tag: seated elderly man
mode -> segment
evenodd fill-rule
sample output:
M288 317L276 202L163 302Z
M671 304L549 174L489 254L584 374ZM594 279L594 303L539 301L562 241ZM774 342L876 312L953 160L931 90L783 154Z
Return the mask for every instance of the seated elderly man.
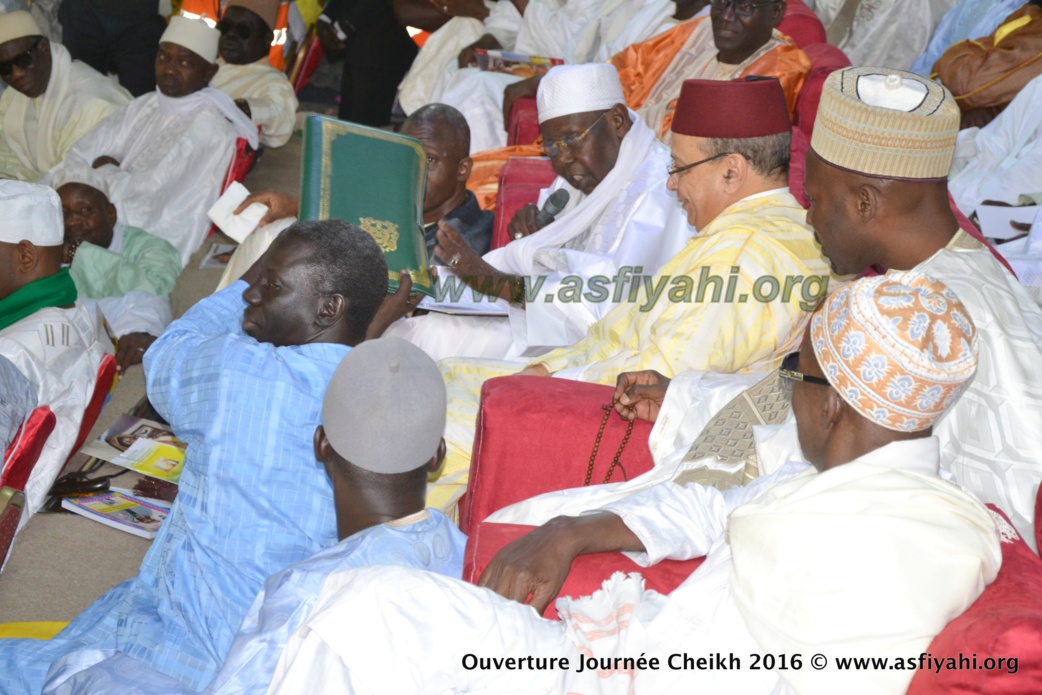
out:
M466 187L472 164L469 154L469 128L459 111L442 104L429 104L404 121L400 133L421 140L427 159L427 177L423 204L426 248L429 258L433 259L436 243L437 223L443 219L449 220L468 245L478 254L486 253L490 247L494 217L492 212L481 210L474 195ZM262 253L277 232L279 220L296 216L299 211L299 199L289 194L269 190L256 193L241 204L237 212L254 202L261 202L270 209L261 221L262 225L235 252L218 287L225 286L239 277ZM408 287L399 297L408 297Z
M387 267L378 245L366 232L340 221L299 223L282 233L246 278L198 303L164 332L143 358L149 401L188 445L177 499L136 576L109 591L50 641L0 640L0 689L10 692L39 692L51 662L85 648L119 650L196 691L213 678L249 606L268 576L335 544L334 491L327 476L315 463L312 439L318 425L326 386L343 357L360 341L387 288Z
M291 639L272 681L271 692L311 692L334 683L341 692L587 692L638 693L904 692L915 670L838 670L837 657L902 658L922 653L948 622L969 607L995 577L1002 561L996 521L975 496L938 477L941 456L931 426L964 390L976 367L975 330L954 292L925 275L910 273L862 280L830 297L814 315L801 351L792 396L801 446L814 467L793 463L766 489L737 488L741 495L723 498L710 487L669 485L628 497L598 512L558 521L530 535L568 527L570 551L591 552L622 546L640 564L709 554L705 562L668 596L646 590L640 576L615 574L595 596L557 600L561 622L545 620L528 607L463 582L409 569L366 568L341 572L327 583L316 612ZM480 581L522 602L531 593L539 611L554 594L522 573L511 577L495 559ZM678 652L694 655L732 654L744 668L679 669ZM812 668L782 664L750 669L750 654L822 654ZM483 668L478 664L514 656L517 668ZM369 630L343 630L345 624L380 626ZM876 373L870 365L885 355L886 367ZM917 315L928 316L928 330L918 330ZM853 339L864 348L858 353L847 349ZM422 616L424 630L407 628ZM890 387L895 379L907 385L898 392Z
M552 67L540 87L538 105L545 153L550 156L557 178L541 195L541 204L550 195L564 190L568 205L549 223L538 221L536 205L523 207L508 227L515 241L480 257L450 225L442 225L436 257L451 267L443 269L441 281L448 292L465 283L473 289L512 302L508 317L481 317L432 314L395 323L387 333L413 341L436 359L456 357L516 358L575 343L584 336L589 325L606 314L632 286L634 275L653 274L682 248L692 231L677 205L676 195L665 187L670 154L638 116L625 108L617 72L608 64ZM540 295L557 295L598 275L606 286L601 297L578 288L574 300L549 303L526 297L526 284ZM379 334L388 317L381 311L369 334ZM610 277L622 276L612 287Z
M0 15L0 76L9 87L0 97L0 178L34 181L63 160L71 146L98 124L131 100L129 93L85 64L71 59L67 50L59 44L53 44L46 38L28 12L18 11Z
M295 125L298 102L295 91L284 73L271 66L268 57L278 13L279 0L230 0L216 28L220 31L218 71L209 84L232 98L237 106L260 128L260 143L267 147L276 148L285 145L292 135Z
M613 56L609 62L618 69L627 105L638 113L657 136L668 139L676 98L684 79L729 80L750 75L777 77L781 82L790 114L794 111L796 98L810 67L807 55L775 29L785 15L786 2L756 3L713 0L709 17L694 19L644 42L632 45ZM486 149L507 145L502 119L510 104L519 97L536 95L540 78L534 77L507 86L502 100L475 99L472 89L456 88L443 99L463 111L475 134L481 128L487 131L494 125L495 140L486 143L476 139L472 146L487 145Z
M61 199L65 223L65 249L62 262L67 265L82 300L100 309L113 335L118 336L117 367L121 371L140 362L144 352L171 322L170 294L181 271L181 264L177 252L169 243L142 230L118 223L116 207L107 198L105 182L96 170L70 167L62 170L51 180Z
M396 338L364 342L350 352L335 371L323 399L322 423L315 432L314 452L332 482L339 543L272 576L252 604L217 677L207 689L208 693L265 692L288 638L307 620L329 576L345 569L375 565L399 565L461 578L466 537L440 512L423 508L427 474L438 467L444 454L445 386L435 363L418 348ZM184 692L180 685L123 653L94 652L100 663L79 671L91 659L89 649L55 665L43 692L88 692L118 688L155 695ZM403 432L401 422L410 423ZM366 399L355 397L365 391Z
M692 80L686 82L678 100L668 184L676 193L698 234L653 276L643 278L638 291L589 327L583 340L540 357L522 373L556 376L598 383L614 383L619 372L654 368L669 376L689 369L729 373L771 370L797 345L805 321L827 290L831 274L805 219L805 212L786 188L791 131L783 92L776 79L730 81ZM437 506L454 504L465 488L481 384L489 378L515 372L523 362L448 360L441 363L449 386L448 453L445 473L431 491Z
M1030 0L1013 13L990 35L960 42L948 48L935 64L931 74L952 92L962 112L962 127L984 126L1000 113L1031 80L1042 74L1042 66L1037 58L1042 50L1042 0Z
M220 33L200 21L175 16L164 34L155 63L157 91L139 97L99 125L70 149L62 166L94 167L105 182L109 197L126 223L169 241L176 248L184 265L200 244L210 225L206 212L217 199L235 151L236 137L244 138L255 148L258 143L256 127L224 92L207 87L219 67L215 64Z
M43 186L13 181L0 181L0 350L0 356L10 361L28 381L35 404L49 407L56 417L55 429L49 437L25 488L27 501L20 526L41 506L51 485L71 452L79 431L85 409L93 394L99 368L105 353L111 354L112 348L97 313L77 301L77 289L68 271L61 268L63 245L61 206L57 193ZM0 400L15 402L20 396L5 393Z
M1022 535L1031 543L1036 495L1042 469L1042 429L1037 426L1042 399L1042 312L1013 275L1005 270L988 250L960 230L947 205L946 175L950 167L960 117L950 92L930 80L881 68L862 68L833 73L826 83L807 162L806 188L811 201L807 217L837 273L857 273L875 265L897 270L917 270L942 280L958 294L979 330L981 368L956 408L938 423L937 432L944 452L945 469L976 495L1006 511ZM895 136L888 147L876 147L874 134L883 130Z

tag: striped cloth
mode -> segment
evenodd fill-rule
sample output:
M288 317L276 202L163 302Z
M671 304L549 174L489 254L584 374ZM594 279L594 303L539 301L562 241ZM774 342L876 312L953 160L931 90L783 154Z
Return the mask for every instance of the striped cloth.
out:
M244 282L240 281L195 305L153 344L144 359L149 398L188 446L178 499L143 562L140 573L106 593L51 641L0 639L0 692L39 692L51 663L83 648L116 649L196 690L212 679L254 597L269 576L337 542L332 488L324 469L314 459L312 441L327 383L349 347L325 343L277 348L246 336L241 328Z

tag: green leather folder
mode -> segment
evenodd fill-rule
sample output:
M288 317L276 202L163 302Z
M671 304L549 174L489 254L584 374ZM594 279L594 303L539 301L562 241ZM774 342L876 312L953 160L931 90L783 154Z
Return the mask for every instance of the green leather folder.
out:
M405 268L410 272L414 291L433 296L423 229L423 203L426 181L426 154L419 140L387 131L316 115L305 119L300 212L301 220L340 219L360 227L373 236L382 248L389 267L389 292L397 291L400 271Z

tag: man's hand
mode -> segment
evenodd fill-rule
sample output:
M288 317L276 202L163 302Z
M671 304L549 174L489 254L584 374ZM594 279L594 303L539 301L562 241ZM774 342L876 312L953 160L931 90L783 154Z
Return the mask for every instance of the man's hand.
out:
M249 104L247 100L242 98L234 99L234 103L248 118L252 118L252 113Z
M528 204L518 209L513 218L508 225L508 232L511 239L521 239L537 232L539 228L537 221L537 216L540 209L534 204Z
M573 517L558 517L502 548L483 571L478 586L486 587L507 598L522 603L528 602L541 614L559 592L570 570L572 562L579 554L579 542L572 530Z
M400 274L399 287L393 294L387 296L383 299L377 312L367 329L366 340L379 338L390 325L415 309L417 305L422 299L422 295L410 295L413 284L408 270L402 270Z
M527 376L548 377L552 374L544 364L540 363L528 367L516 373L516 375Z
M257 226L262 226L278 220L297 216L299 212L299 198L289 194L274 190L268 189L250 195L236 208L233 214L238 215L246 209L251 203L261 203L267 207L268 211Z
M142 332L125 334L118 339L118 349L116 354L117 370L123 372L131 366L140 363L145 352L157 338L155 336Z
M475 66L477 65L476 55L475 51L478 49L493 50L502 48L501 44L492 36L487 34L482 36L476 41L462 49L458 56L458 68L463 68Z
M119 167L120 165L119 161L114 158L110 156L101 156L96 158L92 164L92 169L97 169L108 164L111 164Z
M654 370L637 371L619 374L613 398L613 404L615 409L623 419L631 422L637 419L655 423L666 393L670 379Z
M537 75L511 84L507 86L504 92L503 105L503 124L505 129L509 127L511 113L515 101L520 98L525 97L535 97L541 80L541 76Z
M343 57L346 46L344 42L338 37L336 32L331 23L319 20L316 24L316 35L319 42L323 49L323 53L331 60L336 60Z

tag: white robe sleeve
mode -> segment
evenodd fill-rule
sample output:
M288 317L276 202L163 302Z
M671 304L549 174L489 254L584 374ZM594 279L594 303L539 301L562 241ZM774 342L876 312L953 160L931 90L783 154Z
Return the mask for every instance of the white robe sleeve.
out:
M121 296L95 299L81 298L81 302L86 306L96 305L101 311L114 335L120 338L128 333L141 332L159 337L172 320L172 312L170 300L147 292L135 290Z

